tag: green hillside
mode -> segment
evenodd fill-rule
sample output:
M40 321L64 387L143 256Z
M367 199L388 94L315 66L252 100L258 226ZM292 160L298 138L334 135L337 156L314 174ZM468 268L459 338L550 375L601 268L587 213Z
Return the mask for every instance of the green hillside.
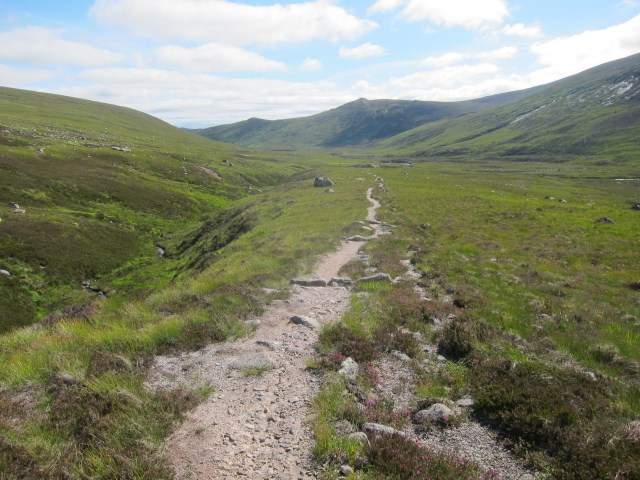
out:
M331 110L307 117L272 121L255 118L229 125L218 126L193 131L208 138L252 148L278 150L295 150L313 148L332 148L361 145L392 136L426 123L459 116L471 112L483 111L531 94L534 89L524 91L492 96L476 101L448 102L434 102L395 100L375 100L359 99Z
M48 94L0 88L0 268L10 274L0 276L0 331L26 324L69 305L84 304L96 296L82 288L82 282L90 282L91 287L111 294L117 291L143 290L165 284L180 271L182 261L177 258L160 258L158 246L169 253L179 236L172 233L192 230L232 201L269 186L300 169L274 160L250 158L232 147L185 132L146 114L121 107ZM9 208L10 203L17 203L20 210Z
M599 155L603 160L635 158L640 150L640 54L605 64L548 85L527 97L491 110L430 123L381 142L379 146L388 152L419 157L432 157L499 156L526 159L535 156L558 157L564 155Z

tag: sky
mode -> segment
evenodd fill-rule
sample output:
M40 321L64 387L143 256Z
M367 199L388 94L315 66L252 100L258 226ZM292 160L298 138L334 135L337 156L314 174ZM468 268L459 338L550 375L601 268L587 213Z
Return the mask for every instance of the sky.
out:
M560 79L597 65L640 52L640 0L314 0L308 1L236 0L0 0L0 85L67 95L136 108L180 127L204 127L240 121L252 117L276 119L311 115L360 98L456 101L527 88Z

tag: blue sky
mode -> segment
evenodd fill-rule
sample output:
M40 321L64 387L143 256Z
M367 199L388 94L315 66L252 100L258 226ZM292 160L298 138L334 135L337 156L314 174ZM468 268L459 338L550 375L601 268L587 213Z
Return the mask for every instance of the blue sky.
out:
M313 1L223 0L0 0L0 85L69 95L137 108L179 126L202 127L257 117L272 119L313 114L362 97L455 101L525 88L553 81L602 63L640 52L640 0L317 0Z

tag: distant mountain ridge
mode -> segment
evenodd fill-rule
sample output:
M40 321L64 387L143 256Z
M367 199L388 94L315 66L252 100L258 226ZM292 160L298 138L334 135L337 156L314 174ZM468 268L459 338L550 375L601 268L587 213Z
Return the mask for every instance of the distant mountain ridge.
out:
M488 110L533 93L535 89L496 95L477 100L454 102L441 102L398 100L369 100L362 98L333 109L312 116L272 121L254 118L232 124L194 130L193 132L211 139L257 149L288 150L296 150L308 148L331 148L367 145L375 141L388 138L427 123L460 116L468 113Z
M357 147L375 148L384 153L417 156L461 156L472 154L507 156L597 153L604 148L626 153L640 151L640 53L629 57L604 64L555 82L521 91L512 92L461 102L432 102L397 100L357 100L328 111L307 117L271 121L254 118L241 122L193 131L208 138L256 149L287 150Z

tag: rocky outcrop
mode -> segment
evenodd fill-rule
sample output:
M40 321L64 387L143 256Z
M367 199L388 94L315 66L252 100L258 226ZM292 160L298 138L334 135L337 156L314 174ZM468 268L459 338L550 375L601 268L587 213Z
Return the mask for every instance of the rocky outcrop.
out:
M291 279L290 283L293 284L310 287L323 287L327 286L327 282L318 276L316 275L302 275Z
M334 186L334 182L332 182L329 178L324 176L319 176L321 177L316 177L314 181L314 187L330 187Z

